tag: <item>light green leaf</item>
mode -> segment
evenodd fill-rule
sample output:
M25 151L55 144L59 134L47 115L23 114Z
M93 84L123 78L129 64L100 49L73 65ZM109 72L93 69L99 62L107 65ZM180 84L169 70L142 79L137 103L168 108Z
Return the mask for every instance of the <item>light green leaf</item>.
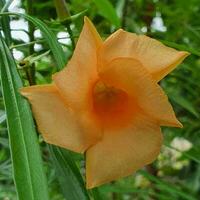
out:
M10 143L10 147L13 166L15 184L19 200L48 200L48 196L46 179L44 173L42 166L41 154L39 148L38 141L30 109L28 104L26 100L19 94L19 90L22 86L21 80L16 69L16 65L10 52L8 48L2 38L0 36L0 60L1 80L2 90L7 117L7 123Z
M88 10L89 9L86 9L82 11L78 13L77 13L74 15L72 15L66 19L66 23L67 21L69 23L79 19L85 15Z
M113 6L110 2L109 0L93 0L97 7L101 15L107 19L114 25L118 28L120 27L120 20Z

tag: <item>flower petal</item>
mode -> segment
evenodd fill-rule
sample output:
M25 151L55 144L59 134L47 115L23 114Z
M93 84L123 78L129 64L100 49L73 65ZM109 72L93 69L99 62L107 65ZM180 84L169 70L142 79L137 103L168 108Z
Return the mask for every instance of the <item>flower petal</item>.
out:
M88 106L90 106L89 97L93 84L97 78L97 49L102 45L102 41L94 26L88 18L85 18L84 22L84 26L81 33L78 41L73 55L67 66L61 72L57 73L53 76L53 81L54 79L56 85L62 94L67 100L70 106L73 108L81 110L88 110Z
M23 88L20 90L21 94L27 98L30 102L32 106L33 113L36 120L37 124L39 130L43 136L46 142L66 148L76 152L84 152L88 147L97 142L99 136L94 134L98 131L95 126L90 124L87 120L81 123L81 119L77 117L76 113L74 113L72 109L68 107L66 103L63 100L61 96L58 91L54 85L44 85L42 86L35 86Z
M104 133L103 139L95 145L88 149L86 153L86 176L87 188L92 188L100 185L134 173L137 170L147 164L151 163L159 154L162 142L162 135L159 127L155 122L148 119L147 117L138 115L134 120L130 126L116 131L109 130L105 130Z
M172 107L169 102L167 97L164 93L159 85L152 78L148 71L144 68L140 62L134 59L128 58L117 58L110 62L105 70L100 72L101 79L105 81L105 83L109 84L126 92L135 99L140 108L147 114L157 120L160 125L169 126L181 127L182 126L176 118Z
M138 35L121 30L118 30L107 39L104 43L103 47L101 48L100 55L101 55L99 59L103 62L102 66L107 66L107 63L114 59L118 57L127 57L134 58L140 61L143 65L152 75L155 80L159 81L169 73L189 55L189 53L185 51L178 51L172 48L168 47L164 45L160 42L156 40L146 36L142 35Z

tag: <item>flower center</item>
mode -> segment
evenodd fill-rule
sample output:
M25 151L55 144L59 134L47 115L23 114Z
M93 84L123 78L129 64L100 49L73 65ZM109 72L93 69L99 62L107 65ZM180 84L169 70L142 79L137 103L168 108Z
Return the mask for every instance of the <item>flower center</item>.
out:
M133 113L132 110L132 106L130 106L130 102L131 102L129 97L128 94L120 89L115 88L111 86L107 85L101 81L98 81L95 85L93 89L93 106L95 114L104 126L114 126L124 124L130 117Z

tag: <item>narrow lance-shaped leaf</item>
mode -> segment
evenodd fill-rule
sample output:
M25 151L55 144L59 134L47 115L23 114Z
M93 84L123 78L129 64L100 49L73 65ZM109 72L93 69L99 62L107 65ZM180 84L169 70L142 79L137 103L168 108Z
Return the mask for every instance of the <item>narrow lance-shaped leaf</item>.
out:
M83 181L79 171L73 159L73 157L70 152L66 150L65 153L62 149L58 148L52 148L51 153L52 154L55 166L58 173L59 174L58 179L61 179L62 185L61 185L66 191L64 194L66 198L70 200L68 196L71 196L71 192L73 189L74 193L73 200L88 199L88 195L86 190L83 184ZM25 14L11 13L5 13L5 15L14 15L19 16L31 21L32 23L40 29L47 42L49 45L50 49L52 52L56 62L58 70L62 69L66 63L66 57L64 56L64 52L62 48L58 42L56 37L52 31L48 29L48 27L40 20ZM60 155L65 155L62 159L60 159ZM76 188L77 184L79 189ZM70 162L66 162L69 161L70 159ZM67 166L67 171L66 169Z
M16 65L10 52L8 48L2 38L0 36L0 58L1 80L2 89L6 111L11 154L13 166L14 178L17 192L19 200L48 200L47 184L46 181L42 165L41 155L36 134L32 117L29 106L26 100L19 94L18 90L22 87L22 83L20 78L16 69Z
M63 51L61 45L60 46L55 35L47 26L45 23L40 20L29 15L24 14L20 13L1 13L0 16L8 15L12 15L16 16L21 17L31 22L36 26L39 28L43 35L49 45L50 48L52 52L57 65L57 69L60 70L65 66L66 62L66 56Z
M200 52L197 50L191 47L185 45L179 44L172 42L171 42L164 40L160 40L162 43L170 47L178 49L178 50L187 51L194 55L199 56L200 56Z
M6 35L5 40L8 46L9 45L10 45L12 41L10 27L10 20L9 16L2 16L0 19L0 26L2 26L2 29L5 35ZM0 0L0 9L2 13L2 9L6 9L5 10L7 9L6 6L7 8L6 4L11 5L10 4L11 2L9 1L6 3L5 0Z
M89 197L86 190L85 189L84 183L82 179L81 175L76 165L73 160L70 152L64 149L51 145L49 145L50 151L51 153L52 151L53 158L59 177L59 181L61 185L63 193L65 196L67 200L89 200ZM68 183L66 186L66 182Z
M6 114L4 113L0 115L0 124L4 122L6 119Z
M152 182L155 183L155 184L160 190L169 192L171 194L175 194L182 199L187 200L194 200L196 199L192 196L188 194L184 191L183 191L176 186L172 185L171 184L164 181L155 176L154 176L143 170L140 170L139 173Z

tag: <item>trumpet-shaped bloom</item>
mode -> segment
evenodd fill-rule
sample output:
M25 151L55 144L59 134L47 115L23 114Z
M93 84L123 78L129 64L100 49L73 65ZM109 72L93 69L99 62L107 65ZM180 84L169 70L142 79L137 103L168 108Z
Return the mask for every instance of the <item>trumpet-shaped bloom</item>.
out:
M145 165L151 163L159 154L162 143L162 135L160 130L160 126L165 126L182 127L181 123L177 120L173 110L166 96L157 82L159 81L177 66L189 54L184 51L180 51L170 48L155 40L146 36L140 36L120 30L114 33L103 42L93 25L86 17L85 22L73 55L67 66L61 71L53 75L53 83L49 85L27 87L21 89L21 94L28 98L32 106L33 113L39 130L43 136L46 142L66 148L79 153L86 152L86 176L87 188L91 188L111 181L129 175Z

